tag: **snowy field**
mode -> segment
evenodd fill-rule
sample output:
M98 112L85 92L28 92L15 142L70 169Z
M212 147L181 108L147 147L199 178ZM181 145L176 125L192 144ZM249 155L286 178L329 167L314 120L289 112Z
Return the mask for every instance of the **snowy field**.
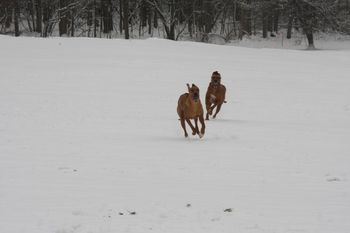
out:
M155 39L126 41L122 40L12 38L1 36L0 42L0 233L149 233L350 233L350 50L322 50L314 51L242 48L233 46L221 46L187 42L177 42ZM215 69L222 73L223 84L227 86L227 101L217 119L208 121L205 138L192 137L184 139L176 111L177 98L186 91L186 82L197 84L201 89L201 98L203 102L210 75Z

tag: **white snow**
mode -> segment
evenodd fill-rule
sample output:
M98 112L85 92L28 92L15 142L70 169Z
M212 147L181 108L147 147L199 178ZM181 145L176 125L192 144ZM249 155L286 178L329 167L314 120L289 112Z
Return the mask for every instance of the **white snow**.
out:
M220 46L188 42L175 42L157 39L123 41L119 40L15 38L0 36L0 233L113 233L117 232L196 233L220 232L259 233L350 233L350 50L322 50L314 51L240 48L232 46ZM202 103L211 73L215 70L219 71L227 88L227 100L216 120L209 120L204 138L192 137L184 139L176 111L177 98L186 91L186 82L197 84L201 89ZM232 213L223 211L232 207Z

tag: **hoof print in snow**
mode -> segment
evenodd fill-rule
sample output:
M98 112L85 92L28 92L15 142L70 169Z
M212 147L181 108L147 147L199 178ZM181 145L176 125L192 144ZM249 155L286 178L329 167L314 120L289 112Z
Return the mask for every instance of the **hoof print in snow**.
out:
M124 215L125 214L121 212L117 213L120 215Z
M216 218L212 218L211 221L214 222L220 221L220 218L218 217Z
M79 171L77 169L73 169L68 167L60 167L57 169L63 172L64 173L68 173L75 172Z
M328 182L335 182L342 181L338 178L336 177L332 178L327 179Z
M78 210L74 210L73 212L72 210L72 215L77 216L83 216L84 214L82 211Z
M134 210L133 212L129 212L130 215L136 215L136 212Z
M191 207L191 204L187 204L186 207L189 208Z
M223 211L225 212L233 212L233 209L232 208L228 208Z

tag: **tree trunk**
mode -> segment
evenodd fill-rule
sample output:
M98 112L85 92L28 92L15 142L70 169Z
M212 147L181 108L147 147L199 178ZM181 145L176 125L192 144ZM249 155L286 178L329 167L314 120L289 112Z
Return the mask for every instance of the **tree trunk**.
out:
M214 24L214 18L213 5L211 1L203 1L203 12L206 12L202 14L203 20L204 32L207 34L211 32Z
M188 21L187 27L188 25L188 31L190 35L190 38L194 37L193 36L193 18L192 20L193 15Z
M123 22L125 37L125 39L129 39L129 0L123 0L123 7L124 17L123 21L124 23Z
M66 13L62 14L63 10L61 10L67 6L67 1L65 0L60 0L59 3L59 35L61 36L65 34L67 34L68 30L68 21Z
M152 33L152 11L153 10L149 9L148 20L148 34L151 35Z
M304 33L306 33L306 35L308 42L308 49L315 49L314 42L313 34L312 30L308 30Z
M16 37L20 36L19 27L19 22L20 10L18 2L18 0L15 0L14 3L15 4L14 9L14 17L15 31L15 35Z
M267 17L266 10L262 10L264 11L263 14L262 20L263 22L262 21L263 33L263 38L267 38L268 25L268 21Z
M234 0L233 7L233 25L234 35L237 36L237 24L236 26L237 18L237 0Z
M293 16L289 16L288 22L287 35L287 39L291 39L292 30L293 24Z
M107 34L111 32L113 29L112 12L112 4L110 0L102 0L102 9L103 27L103 33Z
M93 25L93 20L94 16L93 18L92 6L88 8L87 19L88 32L87 36L90 37L91 29L91 28Z
M74 15L74 11L72 9L70 12L70 19L71 29L70 27L71 31L71 37L74 37L75 29Z
M224 35L225 31L226 21L226 11L224 11L224 14L223 12L221 20L220 24L221 22L220 35Z
M270 35L273 31L273 14L271 13L271 9L269 9L268 16L267 24L268 28L267 30L270 32Z
M170 22L170 30L168 35L168 39L173 40L175 40L175 22L176 24L175 19L175 4L174 0L172 0L170 8L170 16L171 14Z
M278 33L279 18L279 14L280 14L278 9L275 9L274 12L274 23L273 21L274 27L274 32Z
M170 25L170 34L168 35L168 39L173 40L175 40L175 24L174 23Z
M154 11L153 20L153 26L154 28L158 28L158 20L157 11Z
M28 26L31 32L34 31L35 31L35 26L34 13L33 4L32 0L27 0L26 8L28 12L27 20Z
M36 32L41 33L42 33L42 0L36 0Z
M97 21L98 23L97 18L97 5L96 0L94 0L94 7L93 5L94 9L94 38L98 37L97 36Z
M42 18L44 26L43 31L42 33L43 37L47 37L49 33L51 23L50 22L51 15L52 13L50 9L49 3L45 1L44 2L42 5L43 13Z
M122 0L119 0L119 29L121 35L123 31L123 4Z
M35 17L36 13L35 0L28 0L30 1L29 5L30 3L30 11L32 19L33 29L34 32L36 32L36 24Z
M241 8L240 17L240 27L239 38L242 39L244 35L251 35L252 30L251 23L251 9L248 8L244 9ZM248 3L250 4L250 0Z

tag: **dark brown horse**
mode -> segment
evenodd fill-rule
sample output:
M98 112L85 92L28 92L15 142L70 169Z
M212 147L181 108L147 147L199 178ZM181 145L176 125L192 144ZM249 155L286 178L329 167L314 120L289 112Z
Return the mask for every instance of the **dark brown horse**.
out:
M212 73L211 80L206 94L206 98L205 100L207 113L206 116L206 120L209 120L209 115L212 115L214 108L216 108L216 111L213 117L215 119L220 110L223 103L226 103L225 98L226 91L226 87L225 86L221 84L221 77L220 72L216 71Z

